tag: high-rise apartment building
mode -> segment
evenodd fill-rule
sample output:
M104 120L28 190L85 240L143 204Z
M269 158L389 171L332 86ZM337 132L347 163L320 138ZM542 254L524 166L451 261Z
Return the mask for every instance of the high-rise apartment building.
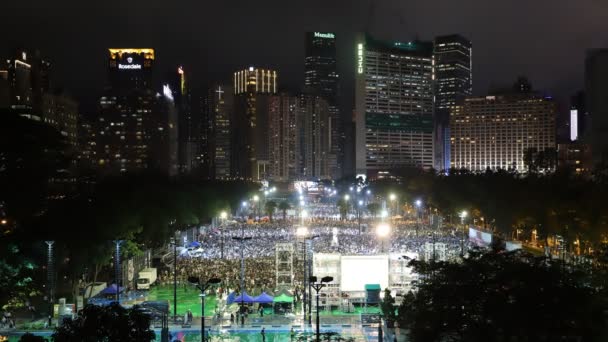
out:
M588 51L585 63L585 86L586 108L590 115L591 120L590 141L594 164L608 161L608 49L594 49Z
M330 164L331 159L327 157L331 154L331 116L328 102L323 97L319 96L303 94L299 99L299 108L296 122L297 134L296 147L298 162L297 174L300 179L310 180L327 179L332 177Z
M78 149L78 103L68 96L60 93L43 93L42 102L41 106L42 110L42 121L55 128L64 138L66 142L72 149Z
M435 152L434 168L439 171L450 169L450 147L449 118L450 108L456 105L457 101L472 94L472 45L469 40L459 35L435 37L434 48L435 82L435 105L434 128L434 144Z
M129 49L109 49L109 86L100 98L98 115L92 126L94 137L93 165L101 175L152 170L168 175L174 175L177 171L177 135L178 125L173 93L169 85L164 85L162 92L154 92L152 88L152 70L155 56L153 49Z
M528 168L524 159L527 151L544 152L554 155L556 150L555 127L556 104L553 100L532 94L516 94L480 97L469 97L465 99L458 105L452 107L451 118L451 168L465 169L475 172L482 172L488 169L493 170L510 170L518 172L526 172Z
M232 145L231 141L232 137L231 130L234 113L234 90L232 86L220 84L216 84L209 88L207 99L207 108L209 121L207 133L208 139L209 158L211 162L211 177L217 179L230 179L231 175Z
M270 96L268 101L269 129L268 135L269 141L269 153L270 179L283 182L296 179L297 175L297 166L298 162L297 153L297 121L300 107L299 102L299 98L291 95L282 93L278 95Z
M433 43L416 41L407 43L396 42L392 43L378 41L368 37L358 37L355 52L356 92L355 96L356 140L355 162L357 174L373 173L412 166L426 168L433 168Z
M260 180L267 179L269 175L268 117L268 96L277 93L277 71L251 67L234 73L234 116L232 123L232 139L233 145L231 149L232 153L231 168L233 178Z
M330 152L327 157L331 174L333 178L338 178L342 177L344 157L344 139L345 139L339 107L339 76L337 70L336 47L336 34L328 32L307 32L305 36L305 72L304 79L305 83L304 92L307 94L321 96L327 101L329 107L331 131L330 144Z

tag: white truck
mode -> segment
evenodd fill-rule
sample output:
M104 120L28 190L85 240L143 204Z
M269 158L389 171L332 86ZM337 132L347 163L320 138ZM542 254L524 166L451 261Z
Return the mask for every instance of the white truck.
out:
M140 290L149 290L151 285L155 283L157 279L157 269L155 268L145 268L139 272L137 282L137 289Z

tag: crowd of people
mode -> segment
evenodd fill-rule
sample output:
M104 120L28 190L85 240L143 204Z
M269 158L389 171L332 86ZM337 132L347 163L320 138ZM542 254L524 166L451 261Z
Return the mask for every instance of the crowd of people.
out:
M275 246L280 243L294 243L294 268L302 264L303 237L296 234L301 221L288 221L276 220L272 222L250 224L239 222L228 223L215 228L207 228L202 231L199 237L201 253L199 257L181 256L177 262L177 274L178 282L185 282L188 276L199 276L202 280L214 277L221 278L225 289L239 291L241 287L241 256L244 261L244 284L249 294L256 295L264 291L273 293L276 280L276 263ZM377 221L367 220L361 223L357 221L336 221L332 219L315 218L305 222L309 229L307 237L311 240L312 253L333 253L345 255L373 255L381 253L393 253L423 255L426 244L430 242L445 244L448 255L458 255L462 248L469 248L468 243L464 237L463 232L455 227L439 229L414 221L389 221L391 228L389 235L381 237L376 234ZM173 283L173 273L166 269L161 275L161 282Z

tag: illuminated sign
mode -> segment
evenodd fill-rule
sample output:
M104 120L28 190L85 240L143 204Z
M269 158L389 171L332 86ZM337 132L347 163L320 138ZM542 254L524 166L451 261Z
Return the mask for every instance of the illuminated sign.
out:
M126 70L132 69L130 70L138 69L142 69L142 66L139 64L118 64L118 69L128 69Z
M328 33L314 32L314 37L320 38L324 38L331 39L335 38L335 35L332 33Z
M363 72L363 44L358 44L358 50L357 54L358 56L357 63L358 69L357 69L359 74L362 74Z
M570 140L575 142L578 138L578 110L574 109L570 111Z
M163 85L163 95L168 99L172 101L174 100L172 91L171 90L169 85L168 84L164 84L166 85Z

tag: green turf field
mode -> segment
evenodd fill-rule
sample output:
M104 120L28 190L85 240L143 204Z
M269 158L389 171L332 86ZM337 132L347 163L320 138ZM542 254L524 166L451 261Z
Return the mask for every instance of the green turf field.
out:
M191 310L194 316L201 316L201 309L200 292L190 287L185 288L177 286L177 314L182 315L189 310ZM150 291L147 300L151 301L164 300L168 300L171 306L170 311L171 315L173 312L173 286L154 286ZM214 316L216 305L215 296L207 295L205 303L205 316Z

